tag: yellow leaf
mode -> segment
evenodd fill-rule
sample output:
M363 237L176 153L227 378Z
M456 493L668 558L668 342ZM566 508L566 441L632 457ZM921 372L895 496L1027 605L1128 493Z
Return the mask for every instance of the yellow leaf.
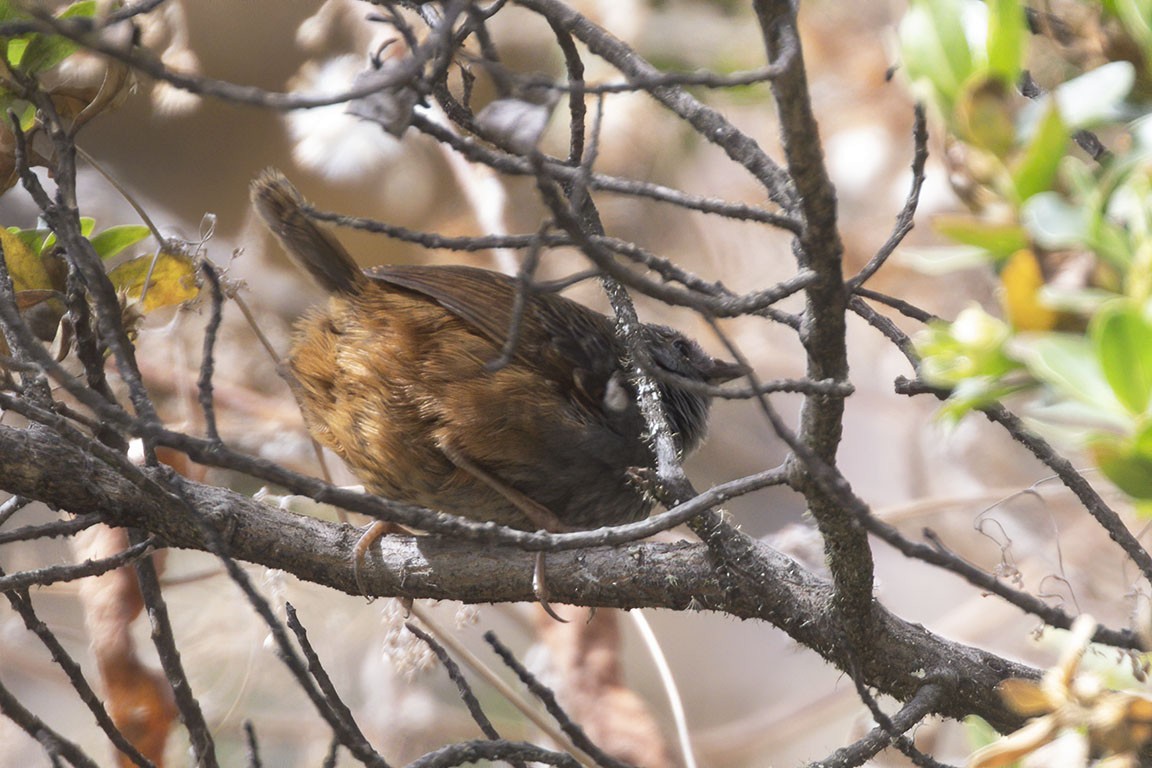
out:
M997 686L997 690L1004 703L1018 715L1028 717L1046 713L1051 711L1056 707L1037 682L1029 680L1012 678L1004 680Z
M978 750L968 757L968 768L1005 768L1013 765L1021 759L1049 742L1056 736L1058 729L1055 719L1048 717L1042 717L1031 721L1021 729Z
M196 298L200 290L196 280L196 267L189 256L161 252L153 256L145 256L130 260L112 270L108 275L118 291L132 300L139 300L143 292L144 302L137 308L145 314L160 308L179 304ZM143 289L151 268L151 275L146 294Z
M16 292L29 290L52 289L52 283L39 255L22 242L16 235L0 227L0 244L3 248L4 259Z
M1034 331L1049 330L1055 327L1059 317L1057 312L1041 304L1038 298L1039 291L1044 285L1044 277L1036 256L1031 250L1023 249L1014 253L1003 266L1000 273L1003 290L1002 298L1007 315L1013 327L1017 330L1023 331L1030 330Z

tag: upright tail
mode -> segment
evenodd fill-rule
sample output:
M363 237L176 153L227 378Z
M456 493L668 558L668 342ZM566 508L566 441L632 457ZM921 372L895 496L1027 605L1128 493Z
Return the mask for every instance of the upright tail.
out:
M250 184L250 194L254 207L270 231L274 234L293 261L315 279L329 293L351 293L357 291L367 279L344 247L332 233L308 217L303 211L304 199L292 183L281 172L270 168L258 175Z

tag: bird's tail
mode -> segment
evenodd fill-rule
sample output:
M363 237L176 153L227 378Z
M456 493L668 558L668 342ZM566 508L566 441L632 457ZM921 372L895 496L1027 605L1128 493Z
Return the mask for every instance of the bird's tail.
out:
M303 209L304 199L294 185L280 171L270 168L259 174L249 185L252 203L267 227L276 237L293 262L303 269L326 290L332 293L352 293L357 291L367 280L348 252L332 233L306 215Z

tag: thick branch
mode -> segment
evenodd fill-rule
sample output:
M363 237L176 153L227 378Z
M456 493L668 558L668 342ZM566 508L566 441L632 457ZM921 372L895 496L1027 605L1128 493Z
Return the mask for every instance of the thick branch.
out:
M799 47L794 8L790 0L759 0L754 4L770 62L788 56L788 64L771 85L778 106L787 167L793 179L805 225L793 248L801 268L814 272L816 280L805 289L806 302L800 336L808 356L808 375L815 379L848 380L845 316L848 298L842 275L843 247L838 233L835 191L825 168L818 127L809 98L803 55ZM858 521L810 479L803 462L795 461L795 487L802 492L824 538L826 555L837 591L834 608L857 620L849 638L854 644L863 643L870 611L873 565L867 537ZM842 433L844 404L842 396L815 394L804 397L798 438L824 463L834 467Z
M730 552L723 587L710 551L697 544L642 544L550 554L546 563L553 601L619 608L651 607L718 610L737 617L767 620L841 668L858 662L862 679L884 693L907 701L923 683L922 676L945 664L957 673L956 689L941 698L940 714L957 718L976 712L1001 729L1021 724L993 694L994 685L1008 677L1036 677L1036 671L977 649L949 642L875 607L873 632L867 648L848 649L840 640L846 629L830 607L832 587L785 556L743 536L744 553ZM203 528L194 515L207 517L233 556L352 594L361 594L354 575L351 553L360 533L354 528L282 512L225 489L185 482L181 485L188 507L145 484L136 484L44 428L16 429L0 425L0 488L62 508L104 514L108 519L147 530L174 547L207 549ZM444 538L388 536L360 571L366 594L486 602L533 601L533 554L508 546L485 546ZM168 469L146 470L163 486Z

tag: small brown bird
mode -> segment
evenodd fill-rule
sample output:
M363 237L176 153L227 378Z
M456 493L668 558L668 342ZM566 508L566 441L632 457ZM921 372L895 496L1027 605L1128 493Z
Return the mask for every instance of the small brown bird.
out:
M328 305L300 319L288 366L308 428L317 441L338 453L371 493L469 518L527 529L584 529L636 521L648 515L654 501L630 480L629 468L651 466L653 459L633 387L620 363L625 351L610 319L556 293L529 292L513 354L506 365L493 370L513 324L517 281L500 273L462 266L387 266L361 271L334 236L304 214L302 197L282 174L267 170L251 184L254 206L290 256L331 294ZM666 326L644 325L641 330L656 366L695 382L719 383L743 374L743 367L709 357L695 342ZM660 391L680 448L687 455L705 436L710 398L663 382Z

